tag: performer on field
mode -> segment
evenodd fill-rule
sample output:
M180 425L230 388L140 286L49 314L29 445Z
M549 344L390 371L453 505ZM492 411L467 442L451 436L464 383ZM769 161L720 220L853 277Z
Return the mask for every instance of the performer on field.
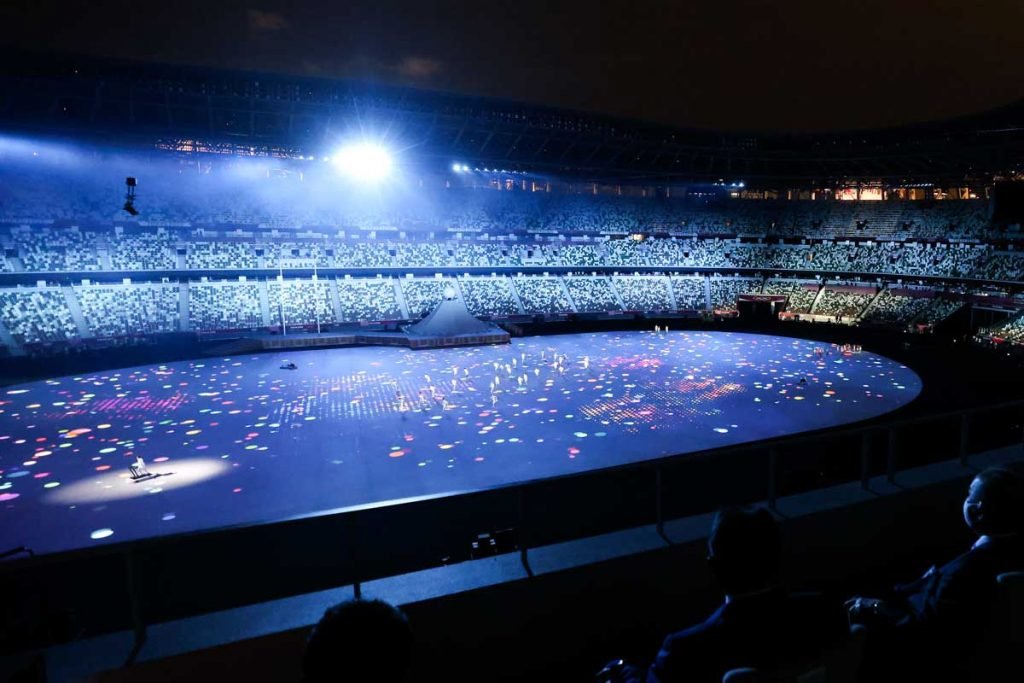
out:
M150 476L145 464L141 456L137 456L135 462L129 468L131 478L134 480Z

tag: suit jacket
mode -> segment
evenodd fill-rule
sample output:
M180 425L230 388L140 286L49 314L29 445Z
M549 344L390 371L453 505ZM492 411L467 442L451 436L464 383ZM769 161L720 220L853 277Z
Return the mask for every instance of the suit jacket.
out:
M647 683L720 681L728 670L741 667L773 669L785 664L813 657L848 633L848 623L844 612L838 603L831 603L818 594L786 594L780 588L762 593L728 600L703 622L667 637L646 676Z
M926 637L936 646L935 638L945 640L952 645L961 646L972 643L975 638L983 634L997 588L996 577L1001 573L1024 569L1024 545L1019 536L983 537L967 552L940 567L932 567L917 581L894 588L895 602L906 611L906 616L897 623L897 629Z
M895 621L885 620L872 626L862 673L865 680L882 681L930 680L969 680L972 657L979 640L986 635L994 596L997 590L996 576L1004 572L1024 568L1024 545L1015 537L989 538L983 537L969 550L941 567L932 567L916 581L895 587L890 602L903 615Z

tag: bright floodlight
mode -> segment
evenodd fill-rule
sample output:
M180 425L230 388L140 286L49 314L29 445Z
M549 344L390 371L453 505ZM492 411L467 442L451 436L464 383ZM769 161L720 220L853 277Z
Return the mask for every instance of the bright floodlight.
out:
M343 147L333 156L333 162L337 168L352 178L363 180L379 180L387 176L392 166L392 160L386 149L370 143L357 143Z

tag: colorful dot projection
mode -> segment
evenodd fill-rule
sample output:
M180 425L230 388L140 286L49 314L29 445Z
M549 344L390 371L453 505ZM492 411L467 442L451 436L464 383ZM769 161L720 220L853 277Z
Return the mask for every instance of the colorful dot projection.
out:
M41 553L171 533L263 521L409 497L460 492L823 428L878 416L914 400L922 386L915 372L886 358L809 341L762 335L673 331L604 333L514 339L511 345L417 351L395 348L354 348L212 359L125 369L0 388L0 549L25 545Z

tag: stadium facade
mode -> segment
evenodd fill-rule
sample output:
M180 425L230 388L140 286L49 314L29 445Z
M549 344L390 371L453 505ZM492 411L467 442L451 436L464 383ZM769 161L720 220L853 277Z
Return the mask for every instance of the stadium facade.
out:
M957 314L985 312L965 325L995 327L989 337L1017 340L1017 292L1024 275L1018 215L998 207L1019 176L1024 155L1024 103L957 120L876 131L810 135L740 134L675 129L578 112L376 85L17 52L0 66L0 154L4 159L0 211L0 347L13 355L165 335L310 332L373 325L389 328L423 317L454 286L477 316L511 323L548 318L736 315L740 296L786 297L788 317L930 330ZM349 139L372 139L401 153L401 173L372 189L340 180L328 160ZM124 177L139 182L125 203Z

